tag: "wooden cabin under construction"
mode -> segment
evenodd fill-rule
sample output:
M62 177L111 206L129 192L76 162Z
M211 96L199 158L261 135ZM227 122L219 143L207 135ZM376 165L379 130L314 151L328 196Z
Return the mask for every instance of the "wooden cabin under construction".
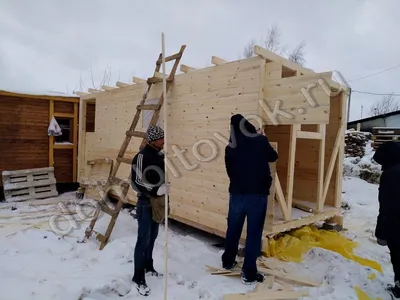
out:
M176 75L167 96L167 119L163 120L162 113L159 119L160 126L167 122L167 151L168 177L171 184L171 218L214 234L224 237L226 232L229 197L228 190L229 181L224 164L224 149L228 142L230 118L233 114L241 113L255 125L262 128L279 155L278 162L270 164L273 180L264 229L264 237L327 219L340 219L341 213L344 136L346 120L348 91L347 87L335 80L333 72L317 73L258 46L254 46L254 57L235 61L226 61L217 57L211 57L212 66L199 69L180 64L181 73ZM81 93L80 114L79 150L78 182L83 182L89 178L94 161L108 159L115 162L121 146L146 87L146 79L133 78L132 83L117 83L116 87L105 86L100 90L92 90L88 93ZM141 139L133 138L117 174L117 178L126 179L130 173L130 161L138 151ZM161 81L152 87L146 104L152 104L162 93L163 85ZM153 111L144 111L141 117L141 130L145 132ZM135 205L137 196L131 188L126 201ZM88 128L87 120L94 117L94 127ZM115 186L110 194L119 195L119 187Z
M39 168L54 167L54 173L57 183L77 183L77 156L79 97L61 94L49 93L29 93L0 90L0 172ZM63 131L61 136L48 136L48 128L53 115ZM1 179L0 175L0 186L3 186Z

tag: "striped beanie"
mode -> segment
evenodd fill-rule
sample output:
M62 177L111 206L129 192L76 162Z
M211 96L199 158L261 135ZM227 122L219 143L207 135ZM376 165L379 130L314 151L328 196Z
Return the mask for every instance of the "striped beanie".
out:
M164 138L164 132L162 128L158 126L150 126L147 131L146 135L146 139L148 143L149 142Z

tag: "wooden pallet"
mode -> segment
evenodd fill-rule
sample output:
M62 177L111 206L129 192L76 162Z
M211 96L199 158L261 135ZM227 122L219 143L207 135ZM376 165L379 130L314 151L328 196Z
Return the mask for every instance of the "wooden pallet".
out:
M11 171L3 171L2 174L3 185L5 198L7 202L17 202L32 199L36 199L52 197L58 195L58 192L56 188L56 180L54 174L54 167L48 167L46 168L40 168Z

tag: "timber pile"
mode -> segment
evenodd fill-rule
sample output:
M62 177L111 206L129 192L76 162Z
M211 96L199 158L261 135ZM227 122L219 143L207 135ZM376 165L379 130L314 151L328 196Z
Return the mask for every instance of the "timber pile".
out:
M349 156L353 157L363 157L365 153L365 147L368 140L368 137L363 133L358 131L352 130L350 130L346 131L345 138L345 154L348 158Z
M23 201L31 199L37 199L57 196L58 192L56 188L56 180L54 174L54 167L49 167L47 168L39 168L23 170L9 171L2 171L2 178L4 186L4 194L7 202L14 202Z
M379 146L388 141L393 141L400 142L400 128L394 127L374 127L372 130L372 141L373 139L372 147L376 150Z
M267 275L267 279L262 283L257 284L254 291L249 293L233 294L225 294L223 300L257 300L280 299L296 299L309 296L308 290L294 290L292 285L314 287L318 287L322 284L311 280L294 276L279 270L274 266L262 259L257 262L259 271L263 272ZM235 276L240 277L242 263L238 261L238 267L232 270L221 269L206 265L206 266L210 271L212 275ZM281 285L281 287L274 286L275 282Z

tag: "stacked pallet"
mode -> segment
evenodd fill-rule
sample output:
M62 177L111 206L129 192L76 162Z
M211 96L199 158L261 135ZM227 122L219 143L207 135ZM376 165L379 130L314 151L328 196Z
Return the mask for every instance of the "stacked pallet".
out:
M53 167L41 168L23 170L9 171L2 171L2 178L4 186L4 195L7 202L17 202L32 199L37 199L57 196L58 192L56 188L56 180L54 174L54 169Z
M346 130L345 139L345 154L348 158L349 156L354 157L363 157L365 153L365 148L368 141L368 138L366 134L358 131L353 130L355 129L351 129L347 131Z
M390 141L399 141L400 143L400 128L396 127L374 127L372 130L372 141L373 139L372 147L376 150L379 146L385 142Z

